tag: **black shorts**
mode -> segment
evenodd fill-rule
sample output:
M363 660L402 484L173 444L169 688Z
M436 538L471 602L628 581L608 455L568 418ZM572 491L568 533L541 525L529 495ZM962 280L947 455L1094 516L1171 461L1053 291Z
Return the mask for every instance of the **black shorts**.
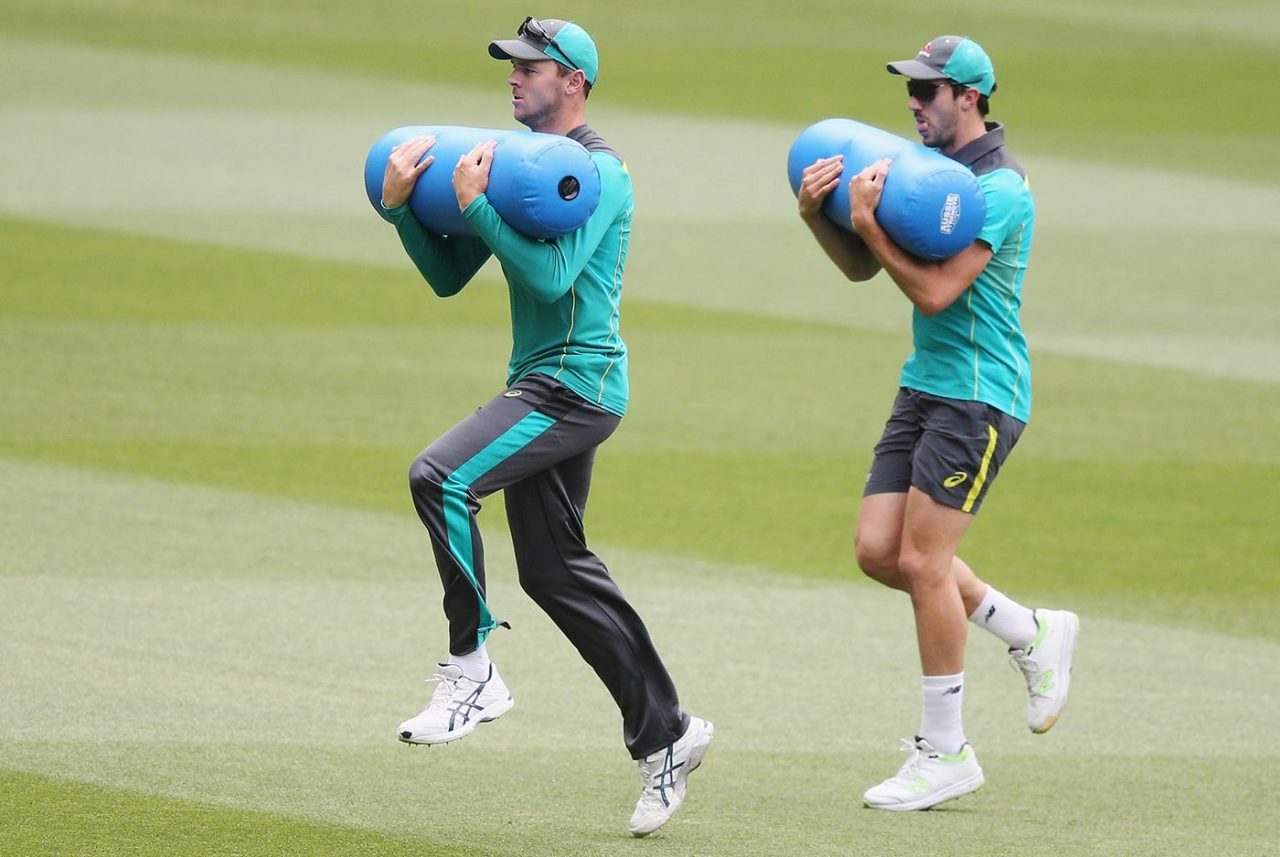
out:
M867 479L864 496L882 493L900 493L914 487L941 503L968 513L976 513L986 493L1025 427L1025 423L985 403L939 397L907 388L901 388L882 436L875 448L875 455Z

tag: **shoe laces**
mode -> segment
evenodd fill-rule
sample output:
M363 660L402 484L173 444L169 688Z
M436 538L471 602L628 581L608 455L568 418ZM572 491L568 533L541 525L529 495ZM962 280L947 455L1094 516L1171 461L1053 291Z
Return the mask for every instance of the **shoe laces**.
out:
M929 757L926 752L916 740L902 738L900 742L900 751L910 754L893 779L903 782L913 779L916 775L916 768Z
M437 671L431 678L425 680L424 683L430 684L434 682L436 684L427 708L447 706L459 691L459 682L466 676L452 676Z
M661 752L661 756L655 754L640 761L639 766L644 786L642 800L656 797L665 806L670 806L671 800L668 791L674 792L676 785L676 771L686 763L675 764L674 759L674 743Z
M1030 647L1025 650L1013 648L1009 649L1010 661L1010 667L1016 672L1020 672L1027 683L1029 692L1033 696L1046 696L1039 689L1037 678L1043 670L1033 657L1034 647Z

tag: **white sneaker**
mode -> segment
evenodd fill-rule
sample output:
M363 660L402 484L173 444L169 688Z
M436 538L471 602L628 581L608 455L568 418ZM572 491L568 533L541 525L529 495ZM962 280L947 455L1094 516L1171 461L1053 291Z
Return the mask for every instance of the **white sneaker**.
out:
M1026 650L1010 649L1012 661L1025 677L1030 695L1028 707L1028 725L1033 733L1040 734L1048 731L1057 721L1066 703L1070 683L1073 652L1078 638L1079 620L1075 613L1041 609L1034 611L1038 627L1037 636Z
M671 818L685 798L688 775L700 765L713 737L714 730L713 723L691 715L689 724L683 735L673 744L640 760L639 767L643 783L642 792L629 823L629 830L635 837L643 837L657 830Z
M972 747L966 743L956 755L944 754L937 751L924 739L917 737L914 742L903 739L903 749L910 751L910 756L895 776L866 791L863 797L864 805L871 808L894 811L909 811L926 809L977 790L984 782L984 776Z
M427 707L418 715L401 723L398 732L399 740L406 743L431 745L449 742L467 736L480 723L492 721L514 707L513 698L492 664L486 681L477 681L466 677L459 665L440 663L432 679L438 684Z

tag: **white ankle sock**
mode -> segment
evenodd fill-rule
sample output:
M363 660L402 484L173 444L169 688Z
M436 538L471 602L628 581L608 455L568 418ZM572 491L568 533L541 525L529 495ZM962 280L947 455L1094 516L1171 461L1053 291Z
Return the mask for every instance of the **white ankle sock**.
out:
M489 677L491 662L485 646L483 644L473 652L462 655L450 654L448 662L460 666L465 676L473 681L486 681Z
M1010 599L990 585L980 605L969 617L970 621L994 634L1011 648L1026 649L1034 640L1038 630L1033 611Z
M964 672L955 675L937 676L923 676L922 683L923 711L919 736L927 741L938 751L949 754L957 753L966 742L962 718Z

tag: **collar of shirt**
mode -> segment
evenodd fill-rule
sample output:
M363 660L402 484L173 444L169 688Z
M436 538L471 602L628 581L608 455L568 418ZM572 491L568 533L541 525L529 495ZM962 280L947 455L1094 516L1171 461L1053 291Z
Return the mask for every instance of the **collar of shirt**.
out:
M987 130L985 134L964 146L948 157L964 165L971 167L983 157L1004 146L1004 127L1001 123L989 121L984 123Z

